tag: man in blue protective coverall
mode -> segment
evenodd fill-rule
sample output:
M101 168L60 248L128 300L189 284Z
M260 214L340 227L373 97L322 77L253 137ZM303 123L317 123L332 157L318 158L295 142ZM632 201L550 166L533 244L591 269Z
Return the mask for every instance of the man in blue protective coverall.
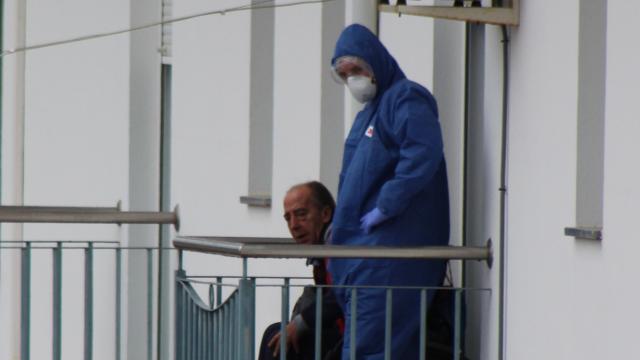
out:
M402 246L448 245L449 236L449 211L447 178L442 139L435 99L427 89L407 79L395 60L374 34L361 25L351 25L344 29L337 42L332 62L335 78L346 84L355 99L366 105L357 115L345 143L337 206L334 217L332 243L338 245ZM440 286L444 277L445 261L374 259L331 259L328 265L335 284L351 286L371 285L414 286ZM350 290L335 290L346 319L343 358L350 359L351 321L356 318L355 350L357 359L383 359L385 350L385 319L386 291L379 288L358 288L355 302ZM414 289L393 290L391 358L396 359L417 359L419 354L420 292ZM357 304L356 315L352 314L352 301ZM433 291L428 291L428 300L433 297Z

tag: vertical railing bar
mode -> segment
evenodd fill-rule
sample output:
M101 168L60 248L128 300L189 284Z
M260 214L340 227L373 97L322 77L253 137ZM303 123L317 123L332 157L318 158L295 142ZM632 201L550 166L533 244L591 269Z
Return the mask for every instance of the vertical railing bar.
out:
M385 360L391 360L391 346L392 324L392 289L388 288L386 291L386 299L385 322L385 352L384 356Z
M200 342L200 359L204 359L206 356L206 338L207 340L206 333L206 310L202 308L199 308L200 324L200 333L198 337Z
M280 341L280 360L286 360L287 340L286 328L288 320L289 306L289 292L290 280L287 276L284 280L284 283L281 294L282 298L281 303L281 323L280 334L281 332Z
M242 322L235 323L236 331L234 331L236 338L235 340L239 345L236 350L241 350L236 352L236 357L238 358L243 357L250 358L251 349L250 348L246 341L248 337L248 333L251 329L249 327L249 323L251 320L251 313L248 312L249 308L250 300L248 296L250 295L249 289L248 280L242 280L245 282L243 292L242 300L234 301L233 306L237 308L242 315Z
M197 304L195 303L195 299L192 299L191 304L191 349L190 354L191 352L191 359L198 360L197 355Z
M222 308L218 308L216 312L217 330L217 346L218 344L217 353L217 360L222 360L223 356L223 327Z
M181 356L181 348L180 343L182 335L182 328L181 324L182 320L181 315L182 309L184 305L182 301L182 291L179 280L179 269L175 273L175 312L174 324L175 330L175 337L174 354L176 360L183 360Z
M212 310L213 310L215 305L214 304L215 299L214 288L213 284L209 284L209 309Z
M459 359L461 352L461 290L457 289L455 292L455 302L454 325L455 328L454 333L454 346L453 353L454 359Z
M225 353L226 340L225 333L225 306L223 305L218 309L219 313L219 336L220 340L219 345L219 359L224 360L226 356Z
M244 335L245 327L245 323L244 319L245 315L243 310L247 305L247 298L248 292L247 285L246 281L248 276L248 258L244 257L242 258L243 264L243 276L239 283L238 292L239 305L238 308L241 309L235 317L237 327L235 330L239 333L231 332L235 335L237 342L237 347L231 347L236 348L240 357L246 357L248 349L242 348L239 347L248 344L243 344Z
M202 308L198 311L200 311L201 321L201 335L199 336L201 343L201 359L205 359L206 358L207 348L207 310L203 308Z
M203 350L202 359L207 359L208 355L209 343L208 338L209 340L208 318L208 309L201 309L202 313L203 331L202 342L202 346Z
M427 289L422 289L420 293L420 336L419 349L420 353L419 360L426 360L426 351L427 335L428 337L426 323L427 325Z
M115 291L116 295L115 302L116 309L115 310L115 348L116 360L121 360L121 332L122 310L121 296L122 278L122 268L121 249L117 248L115 251L116 263L116 276L115 283L116 287Z
M242 340L241 334L242 328L241 323L241 319L244 315L241 310L242 308L241 306L237 306L237 302L242 303L242 300L238 296L234 296L230 301L230 313L233 320L230 325L231 325L230 333L231 339L231 358L237 358L240 353L242 352L240 348L241 344L240 338Z
M247 323L249 327L248 332L248 353L248 357L252 359L255 358L255 322L256 318L255 314L256 304L256 293L255 278L250 280L250 295L248 298L250 301L248 307L249 311L245 313L247 313L249 318L248 317Z
M153 350L153 283L153 254L151 248L146 248L147 262L147 327L147 359L152 360Z
M207 331L205 344L207 349L205 359L210 359L213 346L213 339L212 337L213 331L211 327L211 318L213 315L213 311L215 307L215 298L214 285L209 283L209 310L206 314L206 325Z
M194 299L192 299L191 304L191 352L190 350L191 355L191 359L198 360L197 355L197 335L198 337L197 328L197 306Z
M218 359L218 355L217 357L219 345L218 339L217 318L217 312L219 311L215 310L217 311L212 312L212 327L213 331L212 338L212 342L213 346L211 359L214 360Z
M85 316L84 327L84 360L92 360L93 352L93 243L88 242L85 251L85 302L84 307L85 311L84 316Z
M215 358L216 344L216 338L215 317L215 312L213 311L209 314L210 316L210 339L211 347L209 356L208 360L214 360Z
M56 246L53 250L53 310L53 314L52 359L55 360L61 360L61 298L62 293L61 289L62 285L62 261L61 257L62 251L62 242L57 242Z
M233 346L232 345L232 336L234 335L230 331L227 335L227 358L231 360L231 355ZM226 306L227 310L227 329L229 329L233 326L231 324L233 319L233 315L231 311L231 309L230 302L228 302Z
M190 328L191 326L190 333L190 359L194 359L194 360L198 359L197 356L197 319L196 306L195 301L191 303L190 309L191 313L190 318L191 316Z
M228 314L228 318L227 329L229 329L228 334L228 358L230 359L234 358L232 356L235 344L233 343L234 339L234 324L236 320L232 305L233 301L230 298L227 303Z
M212 314L213 316L212 311L208 311L206 319L207 319L207 340L206 338L207 344L207 353L206 358L207 360L211 360L214 347L213 339Z
M357 329L356 331L357 325L357 288L352 288L351 291L350 328L350 360L356 360L356 339L357 333L356 335Z
M196 336L197 345L196 350L197 348L197 359L202 359L203 351L202 347L203 345L203 338L202 333L203 335L202 318L202 309L198 307L196 308L197 318L197 324L198 332Z
M316 305L315 312L316 310L315 323L315 347L314 360L321 360L322 352L321 333L322 335L322 301L323 287L316 287Z
M240 343L241 335L237 333L242 330L242 326L235 326L242 323L242 313L240 310L242 306L236 306L236 298L241 304L242 302L243 291L242 286L242 278L238 283L238 288L236 294L229 301L229 307L231 315L231 321L229 331L231 338L231 347L230 352L229 359L235 359L236 353L240 353L242 349L238 348L241 346Z
M182 301L183 306L182 315L183 315L182 322L182 338L181 342L182 354L182 359L186 360L188 357L188 342L187 344L189 338L187 337L189 322L188 316L189 314L189 298L185 282L182 283L183 291L183 303Z
M211 352L213 344L212 341L211 317L211 311L207 310L206 312L205 310L205 324L206 332L205 330L206 335L205 340L205 350L206 348L204 359L208 360L211 356Z
M214 313L213 312L214 330L214 342L215 346L214 347L213 359L215 360L219 360L220 358L220 344L219 318L220 310L218 307Z
M221 277L216 277L216 307L220 305L222 301L222 284L223 278Z
M229 335L226 330L228 327L228 317L227 304L225 304L222 309L223 313L222 314L223 323L222 328L224 330L222 334L223 340L223 354L222 358L225 360L229 359L228 358L228 339Z
M229 335L229 359L233 359L236 352L236 342L238 333L237 332L239 327L237 327L238 323L238 319L236 309L236 300L237 302L239 297L237 293L229 303L229 330L230 328Z
M21 268L21 348L21 360L30 360L30 310L31 304L30 300L31 298L30 294L31 280L31 243L27 241L24 248L22 249Z
M187 320L188 312L188 296L185 283L182 281L180 285L182 294L181 293L182 299L181 306L182 304L181 315L182 315L181 322L181 327L180 342L179 340L181 359L178 360L187 360L187 336L186 338L188 323L187 325L188 319Z
M248 275L248 259L245 257L242 258L243 264L243 278L245 278L246 279Z
M184 344L185 348L185 359L189 360L193 358L192 353L193 346L192 345L192 305L193 307L192 301L187 291L185 289L185 294L187 301L186 300L187 307L186 311L185 338Z

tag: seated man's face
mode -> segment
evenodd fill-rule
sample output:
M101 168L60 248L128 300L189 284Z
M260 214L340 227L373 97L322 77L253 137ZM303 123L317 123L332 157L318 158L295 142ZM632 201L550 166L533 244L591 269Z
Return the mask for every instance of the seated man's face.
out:
M287 193L284 199L284 217L287 223L291 235L296 242L300 244L322 244L321 233L324 225L330 222L331 216L331 211L329 207L322 209L313 201L310 188L303 186L294 188Z

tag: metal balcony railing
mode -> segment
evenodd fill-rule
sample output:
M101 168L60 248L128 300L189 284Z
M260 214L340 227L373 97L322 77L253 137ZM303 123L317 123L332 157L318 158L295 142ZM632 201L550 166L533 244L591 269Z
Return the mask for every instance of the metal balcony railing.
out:
M492 255L489 242L486 247L419 247L409 248L387 247L357 247L322 245L296 245L291 239L271 238L193 237L178 237L173 244L180 251L178 258L182 259L182 251L194 251L243 258L243 272L241 276L231 277L239 282L232 285L235 289L223 303L220 299L221 286L225 277L212 275L213 281L204 281L200 278L190 278L182 268L182 260L176 273L176 360L207 359L254 359L256 350L255 339L256 287L280 288L281 297L280 324L281 347L279 359L286 359L286 335L285 326L289 319L289 303L290 289L298 285L292 285L289 277L281 277L278 284L273 284L273 277L254 276L248 274L248 258L316 258L320 257L339 258L388 258L481 260L490 264ZM315 286L316 301L315 338L314 352L316 360L321 359L322 291L323 287L340 288L351 292L351 312L356 313L359 293L372 289L386 292L385 360L394 359L391 353L391 310L394 291L410 289L420 296L420 308L415 311L421 322L420 359L428 358L427 307L427 295L439 290L452 291L454 322L451 348L446 350L452 359L461 359L463 355L463 299L468 293L475 292L487 293L489 289L482 288L374 286ZM192 287L191 283L204 283L209 285L209 302L202 301ZM356 359L355 340L358 332L353 321L350 328L351 350L350 359ZM271 280L270 284L260 283L264 279Z
M118 241L46 241L0 241L0 251L9 257L15 251L19 252L20 262L20 333L20 359L25 360L40 358L46 353L46 358L57 360L68 358L62 353L63 333L65 338L81 338L82 359L94 359L95 348L110 349L116 360L122 358L123 302L123 256L135 256L144 261L146 270L146 310L147 352L151 354L154 334L152 324L155 318L154 307L154 285L158 281L154 276L153 266L157 261L159 251L176 250L172 248L161 249L156 247L122 247ZM63 286L68 289L83 289L82 306L71 311L82 314L83 321L82 328L67 328L63 332L63 326L69 313L63 312L63 301L72 300L66 296L74 296L63 291ZM77 255L82 257L82 280L70 282L63 275L65 266L78 268L77 263L73 262L69 263L70 258L77 260ZM35 328L49 327L51 331L51 343L32 342L32 333ZM34 278L47 289L46 283L49 278L52 293L50 299L34 298L35 285ZM97 307L95 295L98 285L101 292L109 292L113 294L112 300L99 299L101 303L108 302L113 304L113 308ZM49 306L51 310L51 319L33 318L34 301L40 306ZM108 340L94 337L95 328L114 328L113 343L104 343ZM96 320L97 311L113 314L106 323ZM51 256L51 267L49 272L42 265L47 256ZM114 279L113 283L105 280L105 276ZM96 259L100 260L101 268L97 268ZM39 355L34 356L34 349Z
M37 350L39 354L50 353L47 357L56 360L64 358L62 351L64 318L63 313L63 270L63 255L83 253L82 283L69 285L65 284L68 288L83 289L84 295L80 311L83 319L83 328L69 330L73 338L82 337L82 358L86 360L93 359L96 345L112 350L116 360L120 359L122 354L122 336L123 322L122 305L123 253L132 256L140 256L142 261L146 261L147 349L148 359L151 359L153 338L153 320L162 321L153 313L154 303L154 286L159 280L154 278L153 272L154 262L159 260L163 251L176 249L141 246L123 247L118 241L80 240L27 240L13 241L1 240L0 245L0 253L19 252L20 264L20 301L20 359L25 360L32 358L32 351ZM0 206L0 223L127 224L173 224L177 230L179 225L177 206L174 212L132 211L121 211L119 202L116 207L70 207L48 206ZM100 284L103 291L105 284L96 281L94 258L99 257L102 261L104 254L108 254L113 258L106 271L113 271L113 309L102 309L114 314L112 324L94 324L96 311L94 295L96 283ZM51 319L32 319L33 307L32 303L34 286L31 282L35 276L42 278L42 264L33 264L33 257L43 261L42 253L49 253L51 257L51 271L45 273L51 280ZM51 327L51 346L40 343L35 344L31 342L33 328ZM94 339L94 329L106 326L114 326L114 344L104 344L105 339ZM42 305L42 299L37 299L38 305ZM99 269L103 274L106 269Z

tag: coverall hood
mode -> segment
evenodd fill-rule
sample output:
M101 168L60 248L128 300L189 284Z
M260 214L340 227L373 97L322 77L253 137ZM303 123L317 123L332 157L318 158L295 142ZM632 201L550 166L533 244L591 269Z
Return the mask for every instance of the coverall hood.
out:
M359 24L352 24L345 28L342 32L337 41L331 64L335 64L336 59L343 56L355 56L360 58L370 65L373 70L378 89L376 97L377 98L396 82L406 77L395 60L376 36L367 28Z

